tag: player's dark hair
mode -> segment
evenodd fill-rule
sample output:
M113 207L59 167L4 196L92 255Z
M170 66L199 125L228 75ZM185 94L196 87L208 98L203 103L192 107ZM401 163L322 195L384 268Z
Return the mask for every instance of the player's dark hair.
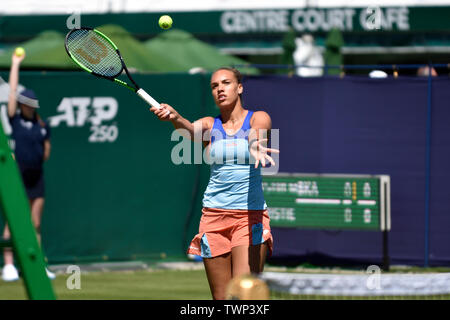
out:
M242 83L242 79L243 77L239 70L235 69L237 68L227 67L220 67L214 71L214 73L221 70L225 70L229 71L233 73L239 85L240 84Z

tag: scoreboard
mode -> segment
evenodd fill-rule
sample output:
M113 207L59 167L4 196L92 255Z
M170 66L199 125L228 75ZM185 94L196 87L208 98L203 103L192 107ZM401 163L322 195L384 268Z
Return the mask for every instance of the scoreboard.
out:
M343 229L385 231L390 231L390 177L386 175L355 175L333 174L280 174L263 177L263 188L272 227L280 227L335 229Z

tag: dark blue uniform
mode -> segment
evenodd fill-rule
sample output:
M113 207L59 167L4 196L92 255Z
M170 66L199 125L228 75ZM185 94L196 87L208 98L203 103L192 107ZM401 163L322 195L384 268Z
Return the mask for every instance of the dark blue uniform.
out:
M44 141L50 139L50 129L47 123L37 119L37 117L31 120L24 118L19 112L9 119L13 131L12 138L15 142L15 148L14 152L17 163L21 173L28 197L32 199L40 197L44 197L45 190L44 185L43 162L44 162Z

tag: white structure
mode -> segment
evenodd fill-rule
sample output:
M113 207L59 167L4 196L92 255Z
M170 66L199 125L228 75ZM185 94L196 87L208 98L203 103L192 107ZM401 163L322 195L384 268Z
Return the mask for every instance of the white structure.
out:
M313 36L308 34L304 34L301 38L296 38L296 49L293 55L294 61L296 65L302 65L305 67L300 67L296 69L296 74L299 76L305 77L322 76L323 72L324 60L321 51L319 47L315 46ZM310 68L312 67L319 67L317 68Z
M385 72L381 70L373 70L369 73L369 77L372 78L387 78L388 76L389 75Z

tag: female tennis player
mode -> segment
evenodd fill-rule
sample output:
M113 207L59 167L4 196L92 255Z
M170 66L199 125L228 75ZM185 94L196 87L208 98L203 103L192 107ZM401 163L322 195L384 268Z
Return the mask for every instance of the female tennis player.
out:
M19 67L26 55L18 56L13 53L9 81L10 89L8 103L8 113L9 119L12 129L12 137L15 142L15 148L14 153L21 175L30 204L32 221L36 231L39 244L41 240L40 228L45 199L44 198L45 190L43 164L49 158L51 149L50 136L50 129L47 123L43 121L37 112L39 106L39 102L32 90L26 89L18 94L16 93L19 77ZM17 270L14 265L13 251L6 247L4 250L4 266L2 270L2 279L5 281L14 281L19 279L19 275ZM5 225L3 237L9 240L10 234L8 226ZM46 268L48 278L54 279L55 275Z
M169 105L161 103L161 110L153 107L149 109L163 121L171 121L176 129L186 129L193 138L201 130L203 137L205 132L209 138L204 143L211 165L211 173L209 182L203 198L202 216L200 221L199 232L194 238L189 246L188 253L202 256L213 299L226 299L226 286L233 277L251 273L262 273L267 253L271 254L273 241L270 228L267 208L263 195L261 171L260 163L263 167L268 163L276 165L269 152L279 153L279 150L267 148L267 140L263 134L271 129L271 118L266 112L245 110L243 106L241 96L243 92L242 77L238 70L231 68L220 68L213 73L210 81L213 98L220 111L220 115L214 118L204 117L192 123L183 117Z

